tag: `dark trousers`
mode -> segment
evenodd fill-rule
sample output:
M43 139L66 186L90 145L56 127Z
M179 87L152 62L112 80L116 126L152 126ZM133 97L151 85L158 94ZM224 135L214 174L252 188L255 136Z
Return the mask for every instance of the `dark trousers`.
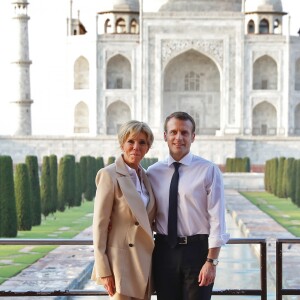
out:
M175 248L171 248L166 241L159 239L155 239L155 247L153 255L153 268L154 282L158 300L210 300L213 284L206 287L199 287L198 278L201 269L206 260L208 252L208 239L204 238L203 240L195 241L182 245L178 244Z

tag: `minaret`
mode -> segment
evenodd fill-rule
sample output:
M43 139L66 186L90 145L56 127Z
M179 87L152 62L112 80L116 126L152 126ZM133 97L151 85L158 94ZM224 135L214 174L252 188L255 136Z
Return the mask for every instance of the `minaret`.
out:
M14 30L13 34L16 39L12 48L13 55L12 68L12 85L11 92L12 96L11 103L13 107L14 121L14 128L13 135L31 135L31 104L34 102L31 100L30 87L30 68L31 62L29 58L28 24L29 17L27 11L28 4L27 0L12 0L12 3L14 10L13 22Z

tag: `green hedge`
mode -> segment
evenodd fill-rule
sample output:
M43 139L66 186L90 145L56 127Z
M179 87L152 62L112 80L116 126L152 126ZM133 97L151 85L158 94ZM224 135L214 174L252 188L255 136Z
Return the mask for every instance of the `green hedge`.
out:
M39 173L38 160L37 156L26 156L25 161L25 162L28 168L30 186L31 190L31 207L32 209L31 214L32 226L40 225L41 223L41 201L40 186Z
M0 156L0 237L17 237L17 215L15 193L14 187L13 166L13 162L11 156Z
M300 207L300 160L298 159L281 157L279 158L273 158L266 161L265 166L265 179L264 177L265 189L266 191L275 195L280 198L290 198L296 205Z
M31 230L32 224L31 214L32 210L31 195L29 175L28 168L25 163L20 163L16 165L15 174L15 192L16 200L17 214L17 218L18 230Z
M43 214L45 218L53 211L52 194L51 195L52 190L51 185L51 177L50 164L50 160L49 156L44 156L42 162L41 183L41 200L42 214Z
M225 172L250 172L251 168L250 162L250 158L249 157L246 157L242 158L227 158L226 161L225 168Z

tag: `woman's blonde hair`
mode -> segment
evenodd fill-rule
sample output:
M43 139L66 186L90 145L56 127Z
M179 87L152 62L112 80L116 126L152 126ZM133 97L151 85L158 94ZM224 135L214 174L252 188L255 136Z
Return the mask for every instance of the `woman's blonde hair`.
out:
M129 136L135 136L140 133L144 133L146 135L147 139L147 143L150 149L154 140L154 137L152 131L148 125L146 123L134 120L132 120L125 123L120 127L118 135L118 138L120 146L123 146L126 140L127 140Z

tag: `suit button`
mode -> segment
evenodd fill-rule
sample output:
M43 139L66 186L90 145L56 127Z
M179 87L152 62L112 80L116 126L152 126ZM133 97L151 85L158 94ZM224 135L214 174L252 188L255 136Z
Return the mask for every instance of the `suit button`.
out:
M129 246L129 247L133 247L134 245L130 243Z
M135 225L138 226L139 226L139 222L135 222Z

